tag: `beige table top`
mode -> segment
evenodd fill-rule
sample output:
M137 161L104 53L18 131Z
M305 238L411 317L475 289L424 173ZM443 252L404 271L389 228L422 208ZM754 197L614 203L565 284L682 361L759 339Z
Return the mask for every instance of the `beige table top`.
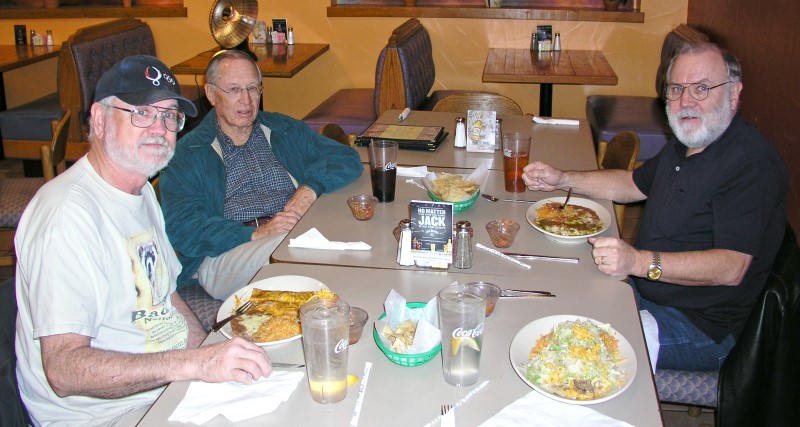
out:
M358 221L353 218L345 200L350 196L358 194L371 194L369 165L365 164L361 177L344 188L320 197L273 253L271 258L273 262L398 269L421 269L417 267L402 267L396 263L397 242L392 232L400 220L409 217L408 203L412 200L429 200L425 191L404 181L411 178L401 177L397 178L395 202L379 203L372 219L368 221ZM550 278L566 277L576 280L609 277L597 270L591 255L591 247L588 243L566 244L553 242L527 223L525 214L532 204L528 203L492 202L479 197L473 206L461 213L454 215L454 221L469 220L474 230L473 242L493 247L484 226L491 220L504 218L516 220L521 227L513 245L505 251L542 255L581 258L578 264L548 261L527 261L533 268L528 270L476 248L472 268L462 271L469 274L522 275L527 277ZM289 240L307 231L314 226L327 238L333 241L364 241L373 248L369 251L341 251L288 248ZM518 200L538 200L542 198L564 196L564 192L541 193L529 191L515 195L504 190L502 171L490 170L482 192L502 197L514 198ZM613 223L603 235L619 236L617 225ZM611 213L613 218L613 204L606 200L597 200ZM452 173L470 173L469 169L443 169ZM413 178L417 182L421 182L420 178Z
M516 132L532 135L531 152L531 160L540 160L560 168L567 168L575 170L591 170L597 168L595 150L589 124L584 120L580 120L580 126L546 125L533 124L531 116L499 115L503 120L503 133ZM404 166L413 166L424 165L434 167L476 168L481 162L490 161L489 169L502 170L502 154L499 149L493 153L467 152L465 148L454 148L454 134L455 118L462 115L455 113L420 111L414 110L402 124L411 125L444 126L449 135L435 151L399 150L398 163ZM400 110L388 110L377 119L377 123L397 124ZM363 163L369 163L366 147L357 147Z
M360 341L350 347L348 373L362 377L366 361L372 363L359 420L359 426L422 426L439 416L440 405L456 403L470 392L474 386L460 388L445 384L442 375L440 354L423 366L408 368L391 363L373 342L371 326L383 311L382 304L390 289L395 289L411 301L428 301L443 287L454 281L465 282L477 279L492 281L504 288L548 290L556 294L556 298L516 300L501 299L486 323L479 384L488 379L488 384L456 410L456 422L459 427L476 426L532 390L515 373L509 361L509 344L522 326L542 317L560 314L580 315L608 323L630 342L636 354L637 372L630 387L614 399L588 407L639 427L663 425L638 315L630 288L624 283L608 278L594 278L577 282L569 279L551 280L538 277L480 276L452 273L447 274L401 270L358 269L338 267L273 264L262 269L253 280L283 275L301 275L315 278L326 284L352 305L364 308L371 316ZM346 399L330 406L312 402L305 378L287 401L283 403L272 413L241 422L237 426L348 426L356 404L358 385L349 387ZM142 427L180 425L166 421L188 389L188 381L170 384L140 423ZM266 348L273 361L299 363L304 360L301 339ZM212 427L233 425L224 418L219 416L204 425ZM213 332L205 342L210 343L225 339L221 334Z

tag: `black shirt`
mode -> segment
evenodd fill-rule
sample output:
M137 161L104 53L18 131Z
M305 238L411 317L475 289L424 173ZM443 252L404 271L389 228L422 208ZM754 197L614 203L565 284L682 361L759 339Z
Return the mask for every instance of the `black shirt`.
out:
M712 249L726 249L753 255L753 261L739 286L683 286L636 278L637 289L643 297L659 305L678 308L700 329L718 343L729 334L737 337L762 288L783 236L786 220L788 174L783 161L778 153L757 130L737 115L721 137L700 153L686 158L687 148L673 137L659 154L633 173L634 183L647 197L643 219L637 234L636 247L640 249L668 252L698 251Z

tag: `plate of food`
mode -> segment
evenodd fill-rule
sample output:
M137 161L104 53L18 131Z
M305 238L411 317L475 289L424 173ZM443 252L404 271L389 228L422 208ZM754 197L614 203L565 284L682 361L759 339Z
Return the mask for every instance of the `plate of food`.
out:
M562 211L561 207L566 197L555 197L541 200L532 205L526 213L526 219L535 229L543 233L551 240L561 243L571 244L585 242L586 238L595 236L607 230L613 220L609 211L597 202L587 199L572 197L566 207Z
M242 315L234 318L226 325L219 331L228 338L239 336L249 340L261 346L276 345L300 338L299 307L304 303L315 298L331 298L336 296L326 285L318 280L309 277L293 275L285 275L264 279L246 286L224 301L218 312L217 320L221 320L233 314L236 309L248 301L252 301L253 306Z
M531 387L546 396L558 401L571 404L594 404L609 400L619 395L630 386L637 372L637 359L632 347L626 339L609 325L589 318L573 315L557 315L538 319L524 326L514 337L510 346L510 361L517 375Z

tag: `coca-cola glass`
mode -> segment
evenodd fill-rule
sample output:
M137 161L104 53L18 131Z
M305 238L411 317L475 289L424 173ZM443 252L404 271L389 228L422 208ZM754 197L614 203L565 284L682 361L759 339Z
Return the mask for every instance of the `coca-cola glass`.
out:
M350 306L342 300L322 299L316 299L301 306L299 310L303 335L303 345L309 386L313 400L320 403L333 403L341 401L346 397L347 385L348 352L349 342Z
M373 140L369 145L368 149L370 164L370 171L373 194L381 203L393 201L395 196L397 157L398 157L398 143L393 141L381 140Z
M456 386L467 386L476 383L479 377L480 356L482 347L487 298L486 292L480 287L475 284L453 284L442 289L437 295L440 328L442 340L442 359L443 375L446 382Z

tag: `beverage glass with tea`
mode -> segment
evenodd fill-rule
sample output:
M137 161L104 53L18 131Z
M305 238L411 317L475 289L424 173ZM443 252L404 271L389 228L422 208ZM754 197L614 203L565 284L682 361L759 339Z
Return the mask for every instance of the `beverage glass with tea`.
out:
M509 192L525 192L526 186L522 178L523 172L523 168L528 164L531 140L531 136L519 133L507 133L503 135L503 156L504 178L505 190Z
M393 141L381 140L373 140L370 144L368 148L373 196L377 197L380 202L393 202L395 195L396 174L398 150L398 143Z

